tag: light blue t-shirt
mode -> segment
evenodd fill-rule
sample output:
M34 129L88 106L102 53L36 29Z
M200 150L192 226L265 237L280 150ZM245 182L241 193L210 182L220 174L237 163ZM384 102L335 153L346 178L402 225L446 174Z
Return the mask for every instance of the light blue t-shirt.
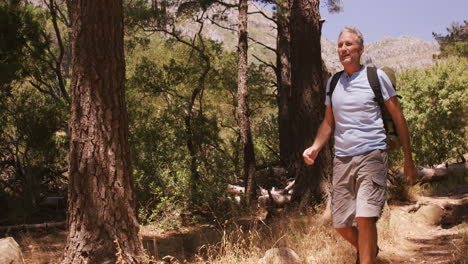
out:
M386 135L379 105L374 99L375 95L368 81L367 74L367 67L363 66L360 71L356 72L351 76L344 72L341 76L332 94L332 106L335 123L334 137L335 145L335 156L353 156L377 149L387 149ZM397 94L387 75L381 70L376 70L381 87L382 95L385 101L386 101ZM326 95L325 105L330 105L330 100L328 95ZM327 83L327 94L330 88L331 77Z

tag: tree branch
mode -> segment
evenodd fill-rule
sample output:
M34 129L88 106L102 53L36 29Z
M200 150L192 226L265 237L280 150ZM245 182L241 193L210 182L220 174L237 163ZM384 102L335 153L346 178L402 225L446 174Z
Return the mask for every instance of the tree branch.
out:
M272 68L276 73L276 66L271 63L269 63L261 59L257 56L254 54L252 54L253 57L268 67Z
M227 3L222 1L216 0L217 1L213 1L216 3L229 8L237 8L238 6L239 5Z
M208 18L209 21L215 25L223 29L235 32L237 32L237 30L232 28L227 27L222 25L210 18Z
M62 64L65 51L60 30L57 21L57 12L56 12L58 8L54 0L50 0L49 5L50 4L49 8L56 37L59 48L59 52L58 57L55 58L56 67L55 68L55 73L57 77L58 81L59 88L64 99L69 103L70 103L70 98L67 91L66 91L64 79L62 73Z
M38 81L42 84L49 88L49 91L41 88L40 85L37 84L31 81L29 81L30 84L40 92L51 96L55 99L59 99L57 95L53 92L50 90L52 90L51 86L50 86L40 79L37 79L37 81Z
M256 40L251 37L247 37L250 38L248 39L261 46L262 46L267 49L274 52L275 54L277 51L276 49L269 46L263 43Z
M267 15L262 11L257 8L259 7L256 7L258 11L250 12L249 11L248 15L257 14L259 14L263 16L265 18L275 23L276 23L276 20L274 18L270 17Z

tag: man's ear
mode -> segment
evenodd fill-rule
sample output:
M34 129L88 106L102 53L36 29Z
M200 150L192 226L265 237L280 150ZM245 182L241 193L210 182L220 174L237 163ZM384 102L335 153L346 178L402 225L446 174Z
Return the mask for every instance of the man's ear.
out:
M365 49L365 46L363 45L362 44L359 50L359 54L362 55Z

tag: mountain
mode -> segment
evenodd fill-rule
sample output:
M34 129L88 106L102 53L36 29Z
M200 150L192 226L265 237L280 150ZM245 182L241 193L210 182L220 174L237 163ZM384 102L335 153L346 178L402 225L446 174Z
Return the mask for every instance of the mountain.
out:
M396 38L392 37L385 37L377 41L365 45L365 51L362 58L362 63L379 67L387 66L399 71L410 68L422 68L427 67L433 64L433 55L439 53L439 45L436 43L426 41L415 37L406 36ZM343 69L336 54L337 41L332 41L322 37L322 56L328 69L333 72Z
M414 37L408 36L396 37L385 37L377 41L365 45L365 51L362 60L364 64L378 66L376 67L388 66L398 71L410 68L423 68L433 64L433 55L439 53L439 45L434 42L430 42ZM237 45L237 19L238 13L236 9L228 9L218 6L208 11L208 15L216 22L205 25L204 33L206 37L222 42L227 50L234 51ZM249 12L255 13L249 16L249 21L248 28L250 37L272 48L276 48L276 26L273 21L265 18L264 15L268 17L274 17L274 12L250 1L249 6ZM321 41L322 47L322 57L329 71L334 72L343 69L338 59L336 50L337 44L335 41L322 37ZM253 41L249 41L249 61L254 62L260 62L252 56L254 55L264 61L274 64L276 59L274 52ZM186 22L181 26L185 35L193 35L197 29L192 22ZM218 27L216 24L222 25L224 28ZM265 14L260 14L259 10ZM224 29L229 27L231 30Z

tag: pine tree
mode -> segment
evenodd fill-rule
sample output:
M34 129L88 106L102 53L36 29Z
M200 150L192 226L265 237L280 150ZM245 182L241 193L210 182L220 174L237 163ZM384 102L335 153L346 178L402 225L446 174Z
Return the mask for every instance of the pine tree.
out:
M62 263L139 263L138 258L142 251L138 235L139 227L136 214L128 139L128 122L124 96L125 66L123 44L123 22L122 1L96 0L69 0L68 4L72 23L72 72L71 95L71 117L70 124L71 134L69 160L69 184L67 225L69 232Z

